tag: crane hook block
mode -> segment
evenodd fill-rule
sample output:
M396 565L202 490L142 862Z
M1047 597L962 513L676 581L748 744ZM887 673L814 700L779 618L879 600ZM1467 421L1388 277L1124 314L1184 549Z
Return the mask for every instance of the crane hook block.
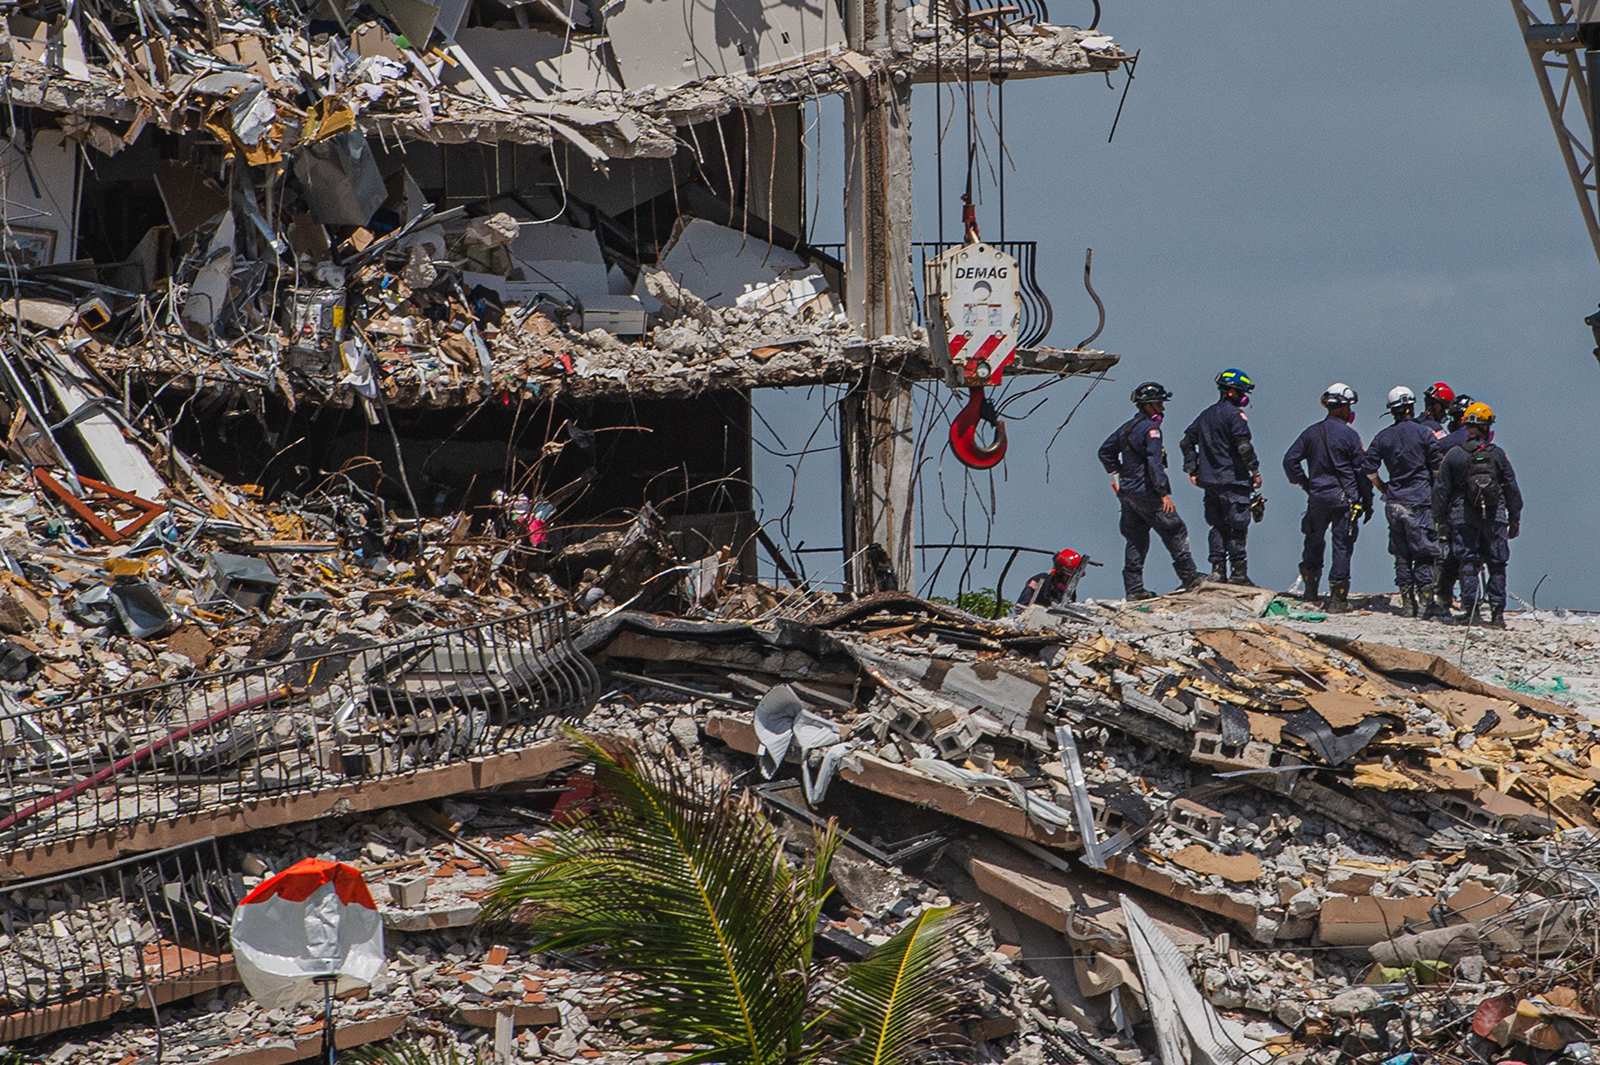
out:
M963 465L976 469L988 469L1000 464L1007 450L1006 427L982 388L969 388L969 400L951 425L949 435L951 451ZM979 444L976 437L979 422L986 422L993 428L993 442L987 446Z

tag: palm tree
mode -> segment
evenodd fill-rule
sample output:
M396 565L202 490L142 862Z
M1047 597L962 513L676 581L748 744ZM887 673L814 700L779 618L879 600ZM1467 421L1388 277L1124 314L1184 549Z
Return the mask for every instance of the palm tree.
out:
M814 932L828 891L825 878L840 837L833 824L816 836L814 856L796 870L785 859L781 839L754 799L713 768L645 757L621 741L573 737L595 767L598 799L592 811L548 834L507 868L485 906L485 920L525 922L539 949L586 949L600 964L623 975L621 995L648 1037L665 1045L692 1044L696 1049L678 1063L718 1062L724 1065L904 1065L916 1043L927 1040L952 1004L957 964L950 934L969 917L958 907L929 908L862 962L824 967L813 959Z

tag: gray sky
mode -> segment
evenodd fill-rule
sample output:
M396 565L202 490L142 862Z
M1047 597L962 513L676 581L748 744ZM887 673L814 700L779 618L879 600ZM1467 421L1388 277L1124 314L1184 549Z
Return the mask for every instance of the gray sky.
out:
M1600 302L1600 278L1509 3L1289 4L1243 0L1106 0L1101 29L1143 56L1114 144L1106 141L1123 79L1083 76L1014 82L1007 86L1007 237L1040 242L1041 281L1057 312L1050 343L1069 347L1093 329L1093 309L1080 283L1084 248L1095 247L1095 285L1108 307L1108 326L1095 345L1122 354L1122 363L1082 406L1045 461L1044 448L1086 385L1075 378L1051 387L1052 401L1025 421L1009 421L1010 453L993 478L994 542L1081 549L1106 565L1084 581L1084 595L1121 595L1117 509L1093 451L1132 410L1127 394L1139 380L1158 379L1178 394L1168 408L1168 447L1177 500L1205 569L1201 493L1182 478L1176 441L1195 413L1215 399L1214 374L1237 365L1259 382L1249 410L1269 496L1267 520L1251 531L1251 573L1259 584L1286 588L1299 561L1302 496L1282 475L1280 458L1297 433L1321 414L1317 397L1335 379L1359 390L1356 427L1366 441L1388 422L1382 397L1396 383L1420 392L1436 378L1491 404L1529 504L1509 568L1511 593L1527 598L1545 573L1540 605L1600 608L1600 569L1592 559L1600 513L1591 405L1600 377L1583 317ZM791 537L815 545L838 545L837 453L806 456ZM948 416L938 416L928 448L921 541L960 539L939 498L956 511L964 499L960 468L942 446ZM936 237L933 89L917 88L913 129L919 240ZM799 449L834 393L758 393L757 405L792 451ZM819 112L823 147L816 241L838 239L840 110L832 101ZM1394 588L1381 515L1363 530L1355 555L1356 592ZM756 476L770 518L786 507L793 461L757 452ZM955 239L965 142L959 117L946 140L947 239ZM991 477L981 473L967 486L967 534L982 542ZM1146 571L1150 588L1167 591L1176 581L1158 542ZM985 169L980 225L998 235L998 206ZM1053 2L1054 22L1088 18L1089 3ZM992 156L995 140L980 86L979 117ZM1021 561L1005 591L1041 566ZM812 571L838 564L809 556Z

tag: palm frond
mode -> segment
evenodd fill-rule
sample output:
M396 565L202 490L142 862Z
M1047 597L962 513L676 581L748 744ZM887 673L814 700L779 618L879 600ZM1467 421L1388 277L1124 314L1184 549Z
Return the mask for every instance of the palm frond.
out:
M341 1057L354 1061L358 1065L469 1065L454 1043L440 1041L428 1046L416 1041L407 1039L381 1045L369 1045L341 1053Z
M953 946L953 936L971 921L970 911L960 907L930 908L862 961L841 968L830 991L831 1006L823 1026L836 1041L829 1057L839 1065L906 1065L916 1044L929 1038L955 1006L955 971L961 966Z
M598 803L593 813L542 838L536 848L512 861L486 903L486 919L526 921L541 948L589 948L601 964L627 975L620 993L639 1013L635 1019L654 1037L675 1043L688 1042L707 1048L702 1057L732 1065L766 1065L800 1057L810 990L813 931L825 892L815 867L796 876L785 862L781 840L752 797L734 791L725 776L672 761L649 762L625 744L575 738L595 767ZM825 864L838 840L830 833L820 840L818 865Z

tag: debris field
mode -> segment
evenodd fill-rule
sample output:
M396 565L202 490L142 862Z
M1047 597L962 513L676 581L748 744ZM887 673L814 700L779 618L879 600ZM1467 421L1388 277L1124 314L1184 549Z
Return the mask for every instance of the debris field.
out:
M226 912L254 882L310 853L355 863L374 885L389 935L390 970L379 984L337 1005L341 1031L359 1043L411 1032L528 1060L632 1057L627 1021L608 1007L608 979L577 956L531 954L513 930L474 924L496 870L589 791L558 731L564 719L671 758L712 759L755 789L799 855L816 823L835 816L849 832L819 944L823 954L859 958L928 905L981 903L988 922L971 947L981 971L971 1009L950 1022L972 1060L1133 1062L1151 1056L1152 1034L1224 1060L1515 1053L1541 1060L1593 1036L1591 888L1596 871L1594 726L1569 705L1474 678L1438 655L1327 633L1271 615L1272 593L1213 586L1143 607L1086 602L994 622L896 592L855 599L729 583L693 600L672 588L651 613L617 607L544 629L466 624L487 651L468 670L450 639L464 628L449 596L413 593L386 601L371 574L341 584L324 569L287 567L278 593L249 622L214 623L172 590L182 577L140 575L193 620L137 640L114 611L82 617L85 590L134 587L104 570L118 555L91 549L35 558L8 585L22 611L47 574L78 593L50 595L45 618L9 637L32 672L6 683L8 878L0 888L5 1039L44 1059L86 1060L281 1061L318 1046L317 1013L259 1009L236 982L227 951ZM147 650L146 687L111 700L58 678L101 648ZM285 706L265 720L207 712L298 671L320 673L328 686L283 684ZM85 791L18 818L120 751L145 751ZM206 653L169 651L210 630ZM574 677L564 705L552 676Z

